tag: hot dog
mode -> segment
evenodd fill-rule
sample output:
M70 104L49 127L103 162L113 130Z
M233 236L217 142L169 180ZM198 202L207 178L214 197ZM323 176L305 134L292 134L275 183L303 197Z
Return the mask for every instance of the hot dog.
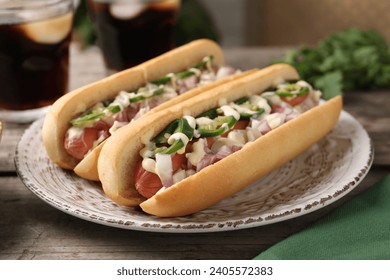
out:
M238 70L223 65L224 61L222 50L215 42L208 40L197 40L130 69L120 72L102 80L73 91L63 96L54 103L45 118L42 133L43 141L50 159L64 169L73 169L81 177L92 180L98 180L97 169L97 159L105 140L117 129L145 114L159 111L194 96L223 82L247 73L238 74Z
M342 97L336 97L319 105L320 92L313 89L308 83L301 81L295 69L288 65L278 64L263 69L205 92L200 95L145 118L139 122L134 122L110 138L102 149L98 163L99 176L105 194L118 204L133 207L138 205L147 213L161 217L182 216L203 210L232 195L251 183L298 155L322 138L333 128L337 121L342 108Z

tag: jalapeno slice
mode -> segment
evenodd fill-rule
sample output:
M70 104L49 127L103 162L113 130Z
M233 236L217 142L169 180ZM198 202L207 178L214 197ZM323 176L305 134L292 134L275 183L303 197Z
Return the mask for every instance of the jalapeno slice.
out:
M82 126L91 121L95 121L101 118L106 115L106 110L114 114L120 111L121 109L119 105L112 105L102 109L89 111L89 112L81 116L70 121L70 123L74 126Z
M199 126L198 130L200 134L201 137L215 137L221 135L232 128L237 122L237 120L232 116L219 116L214 119L212 123L205 125Z
M242 97L234 101L234 103L239 105L243 104L248 101L249 101L249 97Z
M212 119L216 118L218 116L218 112L216 108L214 108L204 112L197 116L197 118L202 117L206 117Z
M240 119L247 120L251 118L252 116L256 115L260 115L266 111L262 108L260 108L256 105L251 104L249 101L250 101L249 97L241 97L233 102L243 108L243 110L239 110L240 118Z
M308 94L310 90L309 91L309 87L303 86L299 86L298 84L294 83L290 83L285 87L281 89L276 90L276 95L280 96L281 97L293 97L302 96Z
M194 75L196 74L196 72L192 70L187 70L176 74L176 78L180 79L184 79Z
M139 95L132 98L129 98L130 103L134 103L148 99L158 96L162 94L163 94L164 90L165 89L161 87L161 88L156 89L152 94L148 96L142 95L142 93L139 94Z
M188 77L192 76L196 74L196 72L189 69L184 71L176 73L174 76L179 79L184 79ZM213 58L213 56L207 56L201 61L192 67L191 68L201 69L207 66L207 64L211 62ZM157 80L151 82L152 84L159 85L164 85L172 81L172 77L171 75L167 75Z
M179 119L175 119L177 120L172 121L167 127L158 134L157 134L153 140L154 143L159 144L163 144L167 143L169 136L173 134L177 128L178 127Z
M256 116L260 115L265 112L265 109L261 108L257 110L256 109L255 113L250 113L240 112L240 119L247 120L251 118L253 116L258 115Z
M164 85L171 81L171 77L169 76L165 76L161 78L150 83L157 85Z
M157 154L168 154L170 155L178 151L183 148L185 144L180 140L176 140L171 146L167 147L159 147L155 149L152 153L150 157L154 158L156 155Z
M76 126L82 126L89 122L98 120L105 116L107 112L113 113L113 114L117 113L121 111L121 107L118 105L108 105L114 100L107 100L102 102L103 106L105 106L105 108L93 109L82 115L70 121L71 125ZM164 93L164 89L165 88L161 87L152 92L153 93L148 96L142 95L142 92L138 95L132 98L129 98L130 103L135 103L141 101L158 96Z
M153 139L153 142L157 144L167 144L169 139L172 134L177 133L182 133L190 140L192 140L194 133L194 129L190 126L188 122L185 118L180 118L182 119L177 119L172 122L162 131ZM163 146L165 147L158 147L152 152L151 157L155 157L156 153L165 154L172 154L183 148L186 144L180 139L176 139L169 147Z

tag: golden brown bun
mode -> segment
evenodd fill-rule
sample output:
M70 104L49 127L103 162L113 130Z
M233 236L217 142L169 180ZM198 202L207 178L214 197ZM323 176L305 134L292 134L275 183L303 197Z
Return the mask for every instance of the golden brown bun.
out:
M106 139L97 146L91 151L75 166L73 171L79 176L85 179L93 181L99 181L97 166L98 157L99 157L101 150L107 139Z
M99 102L115 97L120 90L134 90L171 72L177 72L192 66L208 55L214 55L213 64L218 66L224 64L224 57L221 49L215 42L204 39L200 39L187 44L141 64L137 66L120 72L101 80L75 90L59 98L51 107L45 118L42 131L42 139L48 155L50 159L61 167L67 169L73 169L80 162L67 153L64 147L63 143L66 132L69 127L69 121ZM81 164L78 170L78 174L84 177L89 177L96 178L96 171L88 176L88 172L94 172L93 163L96 165L96 156L91 156L87 161L91 159L92 163ZM190 96L191 96L191 91L181 96Z
M305 113L297 118L268 133L254 142L247 145L239 151L191 176L146 200L138 194L134 187L134 176L133 171L141 150L146 142L150 141L157 133L163 129L173 120L187 114L195 116L219 105L219 101L223 99L228 102L233 101L241 97L257 94L283 80L298 79L298 75L294 68L285 64L278 64L266 68L231 82L225 84L159 112L147 116L138 122L134 122L119 131L109 139L103 147L98 162L98 169L104 192L114 201L119 204L129 206L135 206L141 204L143 210L151 214L164 217L185 215L202 210L233 194L273 169L291 159L324 136L336 124L342 106L340 97L334 99ZM254 157L260 150L264 159L262 163L258 161L258 157Z
M247 144L241 150L210 166L157 194L139 205L147 213L162 217L182 216L197 212L213 205L226 198L231 196L255 181L298 155L325 136L334 126L337 122L342 105L342 100L339 95L320 106L314 108L252 142ZM261 155L261 161L257 155Z

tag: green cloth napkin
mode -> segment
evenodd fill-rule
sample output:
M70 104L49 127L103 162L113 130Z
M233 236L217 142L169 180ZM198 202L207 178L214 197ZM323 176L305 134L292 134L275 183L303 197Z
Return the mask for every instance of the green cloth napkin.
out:
M387 175L385 178L365 192L350 200L340 207L308 228L283 240L262 253L255 258L259 260L355 260L361 259L366 260L372 260L376 259L385 260L390 260L390 175Z

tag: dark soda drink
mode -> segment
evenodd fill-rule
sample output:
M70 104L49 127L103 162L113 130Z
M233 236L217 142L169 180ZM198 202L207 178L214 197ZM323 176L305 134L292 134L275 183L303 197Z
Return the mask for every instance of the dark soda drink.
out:
M118 71L131 67L163 53L174 47L173 29L176 21L176 16L180 6L180 0L165 0L161 1L145 0L126 1L88 0L88 5L91 17L96 28L98 39L98 44L102 50L106 66L109 70Z
M11 20L0 22L0 108L10 110L21 110L32 109L45 106L52 103L67 91L68 83L68 74L69 44L71 39L72 17L72 12L41 20L35 20L27 22L22 22L15 17Z

